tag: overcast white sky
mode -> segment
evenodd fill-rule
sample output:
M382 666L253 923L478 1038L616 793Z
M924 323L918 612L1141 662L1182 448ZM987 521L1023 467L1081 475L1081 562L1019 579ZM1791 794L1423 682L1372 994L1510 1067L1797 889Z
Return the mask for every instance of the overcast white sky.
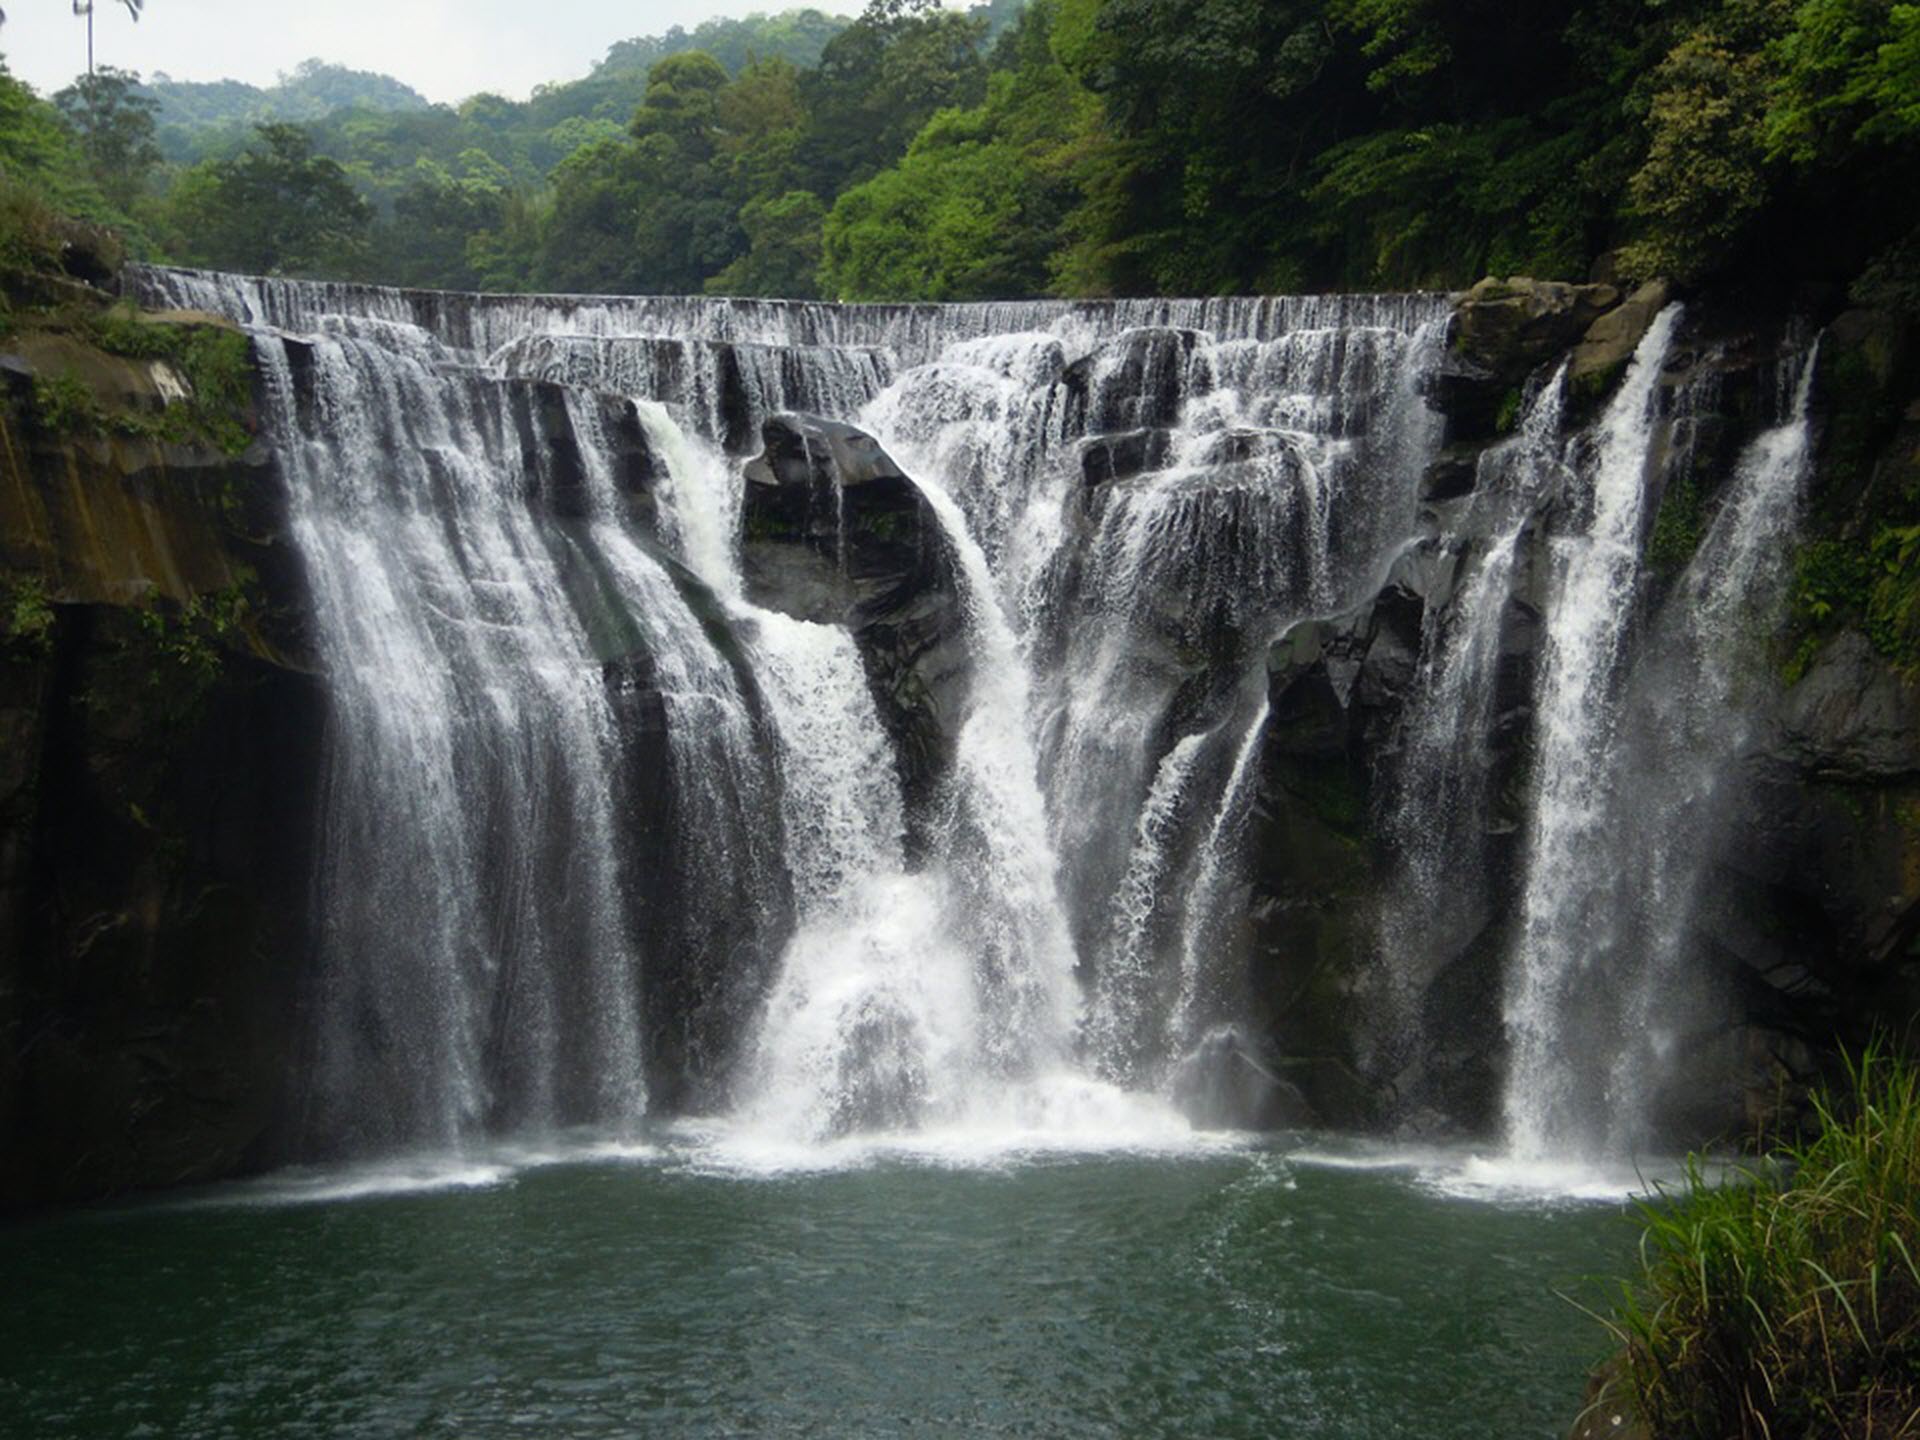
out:
M265 85L309 56L394 75L436 101L454 101L487 89L521 99L535 84L582 76L616 40L694 25L711 16L782 10L806 3L829 12L857 13L863 0L486 0L149 0L137 25L118 0L100 0L95 22L96 59L102 64L193 80L232 78ZM85 68L85 21L71 14L71 0L3 0L7 21L0 29L0 47L12 72L48 95Z

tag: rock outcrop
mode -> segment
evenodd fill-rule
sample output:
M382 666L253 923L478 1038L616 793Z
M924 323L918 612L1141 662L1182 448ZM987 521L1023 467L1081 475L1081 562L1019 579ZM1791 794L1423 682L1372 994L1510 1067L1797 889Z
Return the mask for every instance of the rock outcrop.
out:
M953 744L966 699L969 672L956 561L937 517L922 493L872 437L849 425L810 416L781 414L763 423L764 452L746 467L743 567L748 594L757 603L804 620L847 626L859 648L883 724L894 741L913 826L918 826L953 758Z

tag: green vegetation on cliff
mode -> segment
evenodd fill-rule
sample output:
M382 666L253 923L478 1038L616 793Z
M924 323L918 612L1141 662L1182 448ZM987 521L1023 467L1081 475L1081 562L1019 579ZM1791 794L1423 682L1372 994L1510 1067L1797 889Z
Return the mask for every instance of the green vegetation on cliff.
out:
M1920 1432L1920 1069L1871 1049L1850 1067L1848 1088L1818 1100L1819 1136L1726 1183L1694 1167L1682 1192L1644 1206L1643 1272L1612 1323L1625 1351L1617 1379L1654 1440L1723 1440L1789 1436L1899 1437Z

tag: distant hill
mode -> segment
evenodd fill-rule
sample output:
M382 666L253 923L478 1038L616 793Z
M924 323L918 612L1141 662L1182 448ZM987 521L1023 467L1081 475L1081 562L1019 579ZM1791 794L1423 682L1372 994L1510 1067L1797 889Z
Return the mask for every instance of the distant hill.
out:
M632 38L615 43L593 73L597 76L645 69L669 55L698 50L714 56L730 74L738 74L750 60L780 57L803 69L815 66L829 41L853 23L854 15L828 14L816 8L800 8L773 14L756 12L740 18L714 18L689 29L676 25L661 35ZM1015 21L1029 0L984 0L969 7L970 15L987 20L989 43Z
M428 99L397 78L309 58L268 88L233 80L202 82L175 80L157 71L141 89L158 104L155 138L164 156L179 164L200 157L221 136L233 147L243 142L254 123L267 120L313 122L347 109L399 114L431 109Z
M339 109L358 108L389 112L427 109L430 103L422 94L393 77L309 58L269 88L232 80L207 82L177 81L157 71L143 88L160 105L159 124L191 127L268 119L299 121L318 119Z
M721 17L703 22L690 30L677 25L658 36L635 37L615 43L595 70L595 76L633 71L643 72L668 55L699 50L714 56L730 74L737 74L751 59L781 57L804 69L816 65L827 43L853 22L850 16L830 15L813 7L772 14L756 13L740 18Z

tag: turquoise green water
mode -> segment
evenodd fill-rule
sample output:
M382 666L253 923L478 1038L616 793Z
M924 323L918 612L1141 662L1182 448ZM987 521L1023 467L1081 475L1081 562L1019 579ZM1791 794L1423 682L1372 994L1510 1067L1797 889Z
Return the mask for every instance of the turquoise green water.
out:
M1499 1437L1563 1436L1605 1337L1555 1289L1592 1296L1582 1277L1621 1270L1636 1235L1617 1205L1513 1205L1449 1197L1408 1170L1323 1167L1268 1149L1179 1158L1059 1158L973 1171L891 1161L836 1173L741 1179L666 1157L503 1170L481 1187L287 1202L288 1186L245 1187L190 1201L74 1214L0 1231L0 1436L886 1436Z

